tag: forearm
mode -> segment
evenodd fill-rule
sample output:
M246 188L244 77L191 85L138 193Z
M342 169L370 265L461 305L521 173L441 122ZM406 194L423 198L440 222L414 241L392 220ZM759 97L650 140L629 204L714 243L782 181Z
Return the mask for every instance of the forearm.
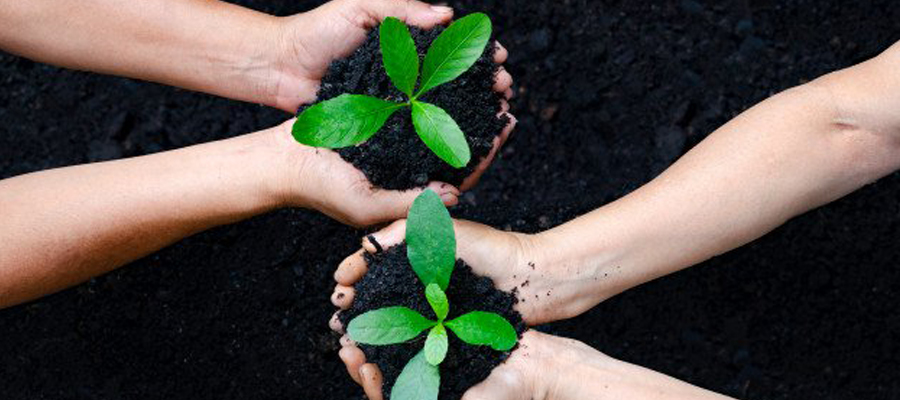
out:
M529 331L523 335L520 349L513 353L507 364L514 367L521 363L525 366L526 378L522 385L533 385L531 398L542 400L575 400L614 399L659 400L693 399L698 400L725 400L729 398L645 368L614 359L581 342L575 340Z
M588 358L584 357L562 364L565 372L560 382L553 390L553 396L547 400L624 399L643 400L726 400L730 398L645 368L610 358L594 350L595 356Z
M251 102L274 105L278 69L270 63L278 57L270 53L278 50L279 36L277 18L224 2L204 0L151 0L133 1L111 0L0 0L0 48L39 61L67 67L143 79Z
M569 289L575 301L568 313L577 314L628 288L697 263L756 239L795 216L841 197L897 169L900 164L900 96L900 69L895 48L876 59L777 95L750 109L716 131L653 181L620 200L541 235L556 265L578 273Z
M281 169L280 156L270 148L270 130L226 140L136 158L43 171L0 181L0 276L0 308L23 302L81 282L153 252L182 238L214 226L233 222L275 208L282 200L277 179L268 178Z

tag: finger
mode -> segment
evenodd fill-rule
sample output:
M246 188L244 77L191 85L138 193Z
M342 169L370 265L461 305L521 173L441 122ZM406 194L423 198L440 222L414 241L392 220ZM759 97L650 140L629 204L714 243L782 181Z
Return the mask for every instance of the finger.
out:
M514 96L514 92L511 87L504 91L503 94L505 99L510 100Z
M363 254L364 250L361 249L343 260L335 272L334 277L335 280L338 284L346 286L351 286L358 282L368 271L368 266Z
M511 88L513 81L512 76L508 73L504 67L500 67L496 74L495 81L493 87L494 91L501 93L505 93L507 89Z
M341 337L339 341L342 347L357 347L357 343L351 339L349 335L346 334Z
M501 147L504 145L511 135L512 131L514 130L517 125L517 119L513 114L506 113L507 117L509 118L509 122L500 135L501 141Z
M382 389L382 382L383 378L381 372L375 364L368 363L361 366L359 370L360 377L364 391L369 400L383 400Z
M363 239L363 246L366 251L370 253L374 253L378 252L378 247L385 249L400 243L405 239L406 221L404 220L398 220L387 227Z
M430 189L436 192L440 197L446 206L455 206L458 202L458 198L460 191L455 186L441 182L432 182L424 189L416 189L404 191L388 190L379 189L374 192L371 197L368 206L375 210L379 210L376 214L376 219L383 221L394 220L405 217L414 200L426 189Z
M500 112L497 115L497 117L501 117L509 111L510 107L508 101L504 100L500 100L501 108Z
M461 186L462 190L467 190L475 186L485 172L493 161L501 145L501 136L494 137L492 149L489 154L482 160L471 174L467 177L466 177Z
M362 350L357 347L344 347L339 352L339 357L345 365L350 376L356 383L362 385L362 381L359 372L361 366L365 364L366 358Z
M498 42L495 42L496 49L494 55L494 61L498 64L502 64L506 62L508 58L508 50Z
M337 333L344 334L344 325L341 321L341 311L337 311L331 315L331 319L328 322L328 327Z
M332 295L331 300L334 305L342 310L348 309L352 303L355 295L355 290L351 287L338 284L335 288L334 292Z
M420 1L412 0L347 0L352 2L370 17L374 24L380 23L387 17L395 17L401 19L409 25L415 25L427 29L439 24L449 23L453 16L453 9L446 6L433 6Z

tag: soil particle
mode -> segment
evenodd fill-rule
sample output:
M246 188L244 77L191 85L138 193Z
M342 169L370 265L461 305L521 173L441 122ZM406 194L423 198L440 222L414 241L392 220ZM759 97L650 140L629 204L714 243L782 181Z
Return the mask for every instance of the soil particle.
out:
M431 320L436 318L424 295L424 288L413 271L406 257L406 244L400 244L378 254L365 256L369 266L369 273L355 286L356 294L352 307L338 316L345 327L354 317L371 310L392 306L405 306L417 311ZM500 314L512 323L520 335L526 328L519 313L512 308L518 302L514 294L497 290L490 279L474 275L470 267L462 260L458 260L447 293L450 304L449 320L471 311L486 311ZM487 378L493 368L505 360L508 354L495 351L485 346L471 346L460 341L454 334L449 334L450 341L447 359L441 365L441 400L458 400L466 390ZM390 390L405 365L423 347L424 339L424 334L408 343L388 346L360 346L369 361L379 365L384 376L384 394L389 398Z
M437 105L448 112L466 135L472 155L470 163L465 168L455 169L434 155L416 134L408 108L396 112L374 136L362 144L337 150L340 155L363 172L375 187L404 190L424 186L430 181L440 181L459 186L484 156L490 152L494 139L508 122L508 118L496 116L501 109L501 96L492 89L499 66L493 62L495 48L491 40L480 58L472 68L453 81L440 86L423 95L420 100ZM362 94L395 101L406 101L405 96L394 87L384 70L377 27L371 31L366 41L348 58L333 62L324 78L316 101L324 101L345 93ZM410 28L422 61L430 44L445 28L440 26L430 30Z

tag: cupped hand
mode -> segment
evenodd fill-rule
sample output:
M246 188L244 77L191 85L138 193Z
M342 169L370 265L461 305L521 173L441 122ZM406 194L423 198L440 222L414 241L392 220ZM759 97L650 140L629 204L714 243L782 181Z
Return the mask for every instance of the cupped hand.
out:
M474 386L465 393L461 400L532 400L536 399L549 400L548 391L556 386L555 382L559 380L558 374L559 368L554 368L555 359L551 348L554 337L530 330L522 335L518 346L506 361L495 368L486 380ZM353 380L362 386L369 400L383 400L383 378L377 364L366 363L365 354L348 340L342 339L342 348L339 354Z
M348 56L363 43L369 31L377 26L388 16L396 17L411 25L427 29L439 24L449 23L453 17L453 9L442 6L432 6L416 0L334 0L308 12L281 19L280 40L282 49L279 53L280 60L276 63L278 71L273 103L276 107L293 113L302 105L315 101L318 88L332 61ZM501 146L505 143L518 121L509 112L508 100L513 96L513 77L501 66L495 78L494 90L503 95L499 116L506 116L510 122L495 139L490 153L479 162L473 173L462 182L460 189L464 191L474 186L492 162ZM497 43L494 59L497 64L504 64L508 55L507 50Z
M454 228L457 239L457 257L466 261L476 274L491 278L498 289L506 291L516 290L519 301L515 306L528 324L535 325L556 319L556 298L546 295L558 281L547 262L548 258L536 236L497 230L484 225L468 221L454 220ZM487 381L471 389L464 399L532 399L531 395L543 389L536 386L533 371L543 369L534 353L541 346L543 335L529 331L524 335L519 347L508 361L494 371ZM363 252L375 253L381 248L388 248L402 242L405 238L406 220L398 220L391 225L363 240L363 248L344 260L335 273L337 284L331 301L343 311L351 306L355 296L353 285L367 273L368 267ZM340 355L353 379L362 385L371 400L381 399L381 374L376 365L366 362L365 355L345 334L341 339L342 347ZM336 312L330 323L331 328L342 334L344 329ZM548 375L544 374L541 382L547 381Z
M551 298L545 295L556 283L555 273L549 263L544 261L548 258L536 236L498 230L482 224L463 220L453 220L457 244L457 258L464 260L472 269L475 274L490 278L498 289L509 292L515 290L519 300L515 307L522 315L526 323L534 325L551 321L554 317L551 312L555 307ZM362 249L346 258L340 265L335 273L337 284L333 298L335 305L343 310L349 308L355 296L353 285L367 273L368 269L363 252L374 253L380 248L388 248L401 243L405 240L406 220L398 220L387 227L362 240Z

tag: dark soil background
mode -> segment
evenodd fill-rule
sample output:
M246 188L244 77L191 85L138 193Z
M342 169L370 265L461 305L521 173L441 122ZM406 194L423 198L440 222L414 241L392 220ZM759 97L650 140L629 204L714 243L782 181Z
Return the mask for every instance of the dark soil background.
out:
M512 53L507 67L517 80L519 96L512 109L521 122L498 162L453 214L501 227L532 232L547 228L622 196L650 179L708 133L744 109L778 91L872 56L899 39L900 10L894 1L793 0L636 2L618 1L467 1L451 2L464 13L483 10L492 16L499 39ZM360 234L312 212L285 210L199 235L108 275L40 301L0 312L0 392L5 399L357 399L362 397L336 356L338 343L328 329L332 270L343 257L358 248ZM879 399L900 397L898 346L900 287L900 176L894 175L831 205L806 214L752 244L694 268L629 291L574 320L553 326L557 333L580 339L613 356L734 396L751 399ZM161 151L267 128L289 117L277 111L142 82L59 69L0 54L0 177L55 167ZM242 4L282 15L308 10L318 1L244 0Z
M471 68L456 79L435 88L422 96L420 100L441 107L454 119L464 133L471 152L470 163L461 169L454 168L435 155L416 134L409 107L395 112L372 138L359 145L339 149L338 153L362 171L374 186L394 190L404 190L424 186L431 181L439 181L459 186L490 151L495 137L500 134L508 122L507 116L496 117L501 108L502 96L493 90L494 77L499 67L493 60L495 50L494 41L490 41L482 55ZM397 102L405 102L409 98L395 87L386 74L383 64L377 27L362 46L348 58L333 62L322 82L317 101L328 100L346 93L367 95ZM444 28L438 27L427 31L411 28L411 34L418 48L419 59L423 61L428 49Z
M425 288L413 270L407 258L407 247L405 243L373 255L365 254L369 270L365 277L355 285L356 293L352 307L339 315L345 327L356 317L366 312L386 307L405 306L432 320L438 320L424 293ZM450 311L446 320L450 321L469 312L476 311L492 312L501 315L514 326L520 335L527 329L519 313L512 308L518 301L514 294L497 290L489 278L476 276L464 260L457 260L450 283L446 292L450 305ZM466 344L448 329L449 347L446 359L440 364L441 380L440 400L459 400L468 389L487 378L495 367L508 357L509 352L498 352L487 346L474 346ZM386 398L390 397L391 389L408 361L422 350L427 336L423 334L415 339L401 345L375 346L360 345L368 361L378 364L384 377L384 390Z

